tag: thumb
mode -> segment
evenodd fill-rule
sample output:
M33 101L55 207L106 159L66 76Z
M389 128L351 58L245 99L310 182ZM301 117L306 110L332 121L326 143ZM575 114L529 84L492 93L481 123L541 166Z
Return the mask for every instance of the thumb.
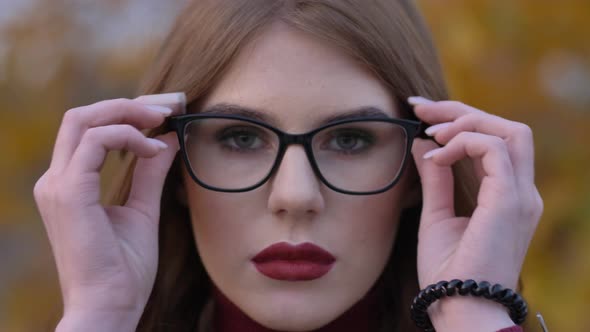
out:
M423 155L429 151L440 147L434 141L420 138L416 138L412 147L412 154L419 174L422 187L423 199L422 215L428 217L424 219L434 221L455 217L454 204L454 187L452 170L450 166L439 166L431 159L424 159Z
M157 221L160 211L160 203L164 182L172 163L179 148L176 133L172 132L156 137L168 145L168 148L160 152L155 156L151 158L138 158L135 168L132 184L129 197L126 206L139 211Z

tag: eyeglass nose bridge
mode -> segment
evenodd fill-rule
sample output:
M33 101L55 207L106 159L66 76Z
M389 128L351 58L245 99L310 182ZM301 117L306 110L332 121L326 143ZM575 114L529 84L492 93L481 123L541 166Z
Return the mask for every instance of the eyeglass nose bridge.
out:
M280 164L283 158L286 151L290 145L302 145L310 163L313 170L318 177L322 178L319 170L315 162L311 146L311 142L313 134L309 133L299 134L292 134L281 132L279 134L280 146L279 150L277 163ZM280 165L276 165L277 167Z
M290 145L296 144L297 145L302 145L306 147L310 141L310 135L308 134L292 134L282 133L281 138L285 147L285 149Z
M301 145L303 148L307 157L309 163L317 179L321 181L321 182L325 182L323 177L315 161L312 150L311 143L313 133L295 134L291 134L283 132L279 133L280 147L277 158L276 163L271 173L276 173L283 161L285 154L287 150L290 145Z

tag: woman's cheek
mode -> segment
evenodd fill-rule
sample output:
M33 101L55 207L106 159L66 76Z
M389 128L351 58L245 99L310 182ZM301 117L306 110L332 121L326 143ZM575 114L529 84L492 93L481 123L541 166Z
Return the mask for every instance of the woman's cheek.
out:
M361 225L355 234L356 238L355 245L350 248L355 248L351 252L356 268L369 272L372 278L377 278L383 270L390 256L399 224L393 216L383 216L379 219L368 220Z

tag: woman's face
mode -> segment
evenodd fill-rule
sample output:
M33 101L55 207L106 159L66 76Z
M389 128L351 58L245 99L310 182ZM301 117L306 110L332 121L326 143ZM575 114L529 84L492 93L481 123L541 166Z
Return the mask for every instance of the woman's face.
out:
M290 145L279 167L266 184L254 190L241 193L225 193L210 191L199 186L184 171L187 196L197 247L207 272L219 290L251 318L269 328L288 331L301 331L319 328L335 319L363 297L379 277L389 257L397 229L401 209L407 206L407 175L386 193L363 196L341 194L326 187L316 176L301 145ZM203 110L218 104L230 104L253 109L274 120L273 125L288 133L301 133L314 129L324 119L366 106L378 108L391 117L399 117L392 97L384 86L365 69L344 53L311 36L280 24L275 24L244 49L204 103ZM324 259L319 263L274 261L266 263L252 259L265 249L280 242L293 245L311 243L328 251L334 260Z

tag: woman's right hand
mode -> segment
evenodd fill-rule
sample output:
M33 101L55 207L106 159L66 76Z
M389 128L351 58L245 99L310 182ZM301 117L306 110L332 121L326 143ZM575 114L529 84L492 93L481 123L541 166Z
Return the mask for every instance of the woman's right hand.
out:
M164 180L178 149L176 133L168 133L153 139L147 137L139 130L157 127L173 112L172 108L153 104L161 96L169 101L171 96L178 100L177 110L184 108L184 93L141 97L135 100L123 99L102 101L91 105L72 109L66 112L59 130L50 166L37 182L34 189L34 196L48 235L57 267L64 305L64 315L58 327L60 331L80 329L87 331L96 330L134 330L150 294L155 278L158 259L158 229L160 202ZM124 206L103 206L100 201L100 172L108 151L124 149L138 156L129 197Z

